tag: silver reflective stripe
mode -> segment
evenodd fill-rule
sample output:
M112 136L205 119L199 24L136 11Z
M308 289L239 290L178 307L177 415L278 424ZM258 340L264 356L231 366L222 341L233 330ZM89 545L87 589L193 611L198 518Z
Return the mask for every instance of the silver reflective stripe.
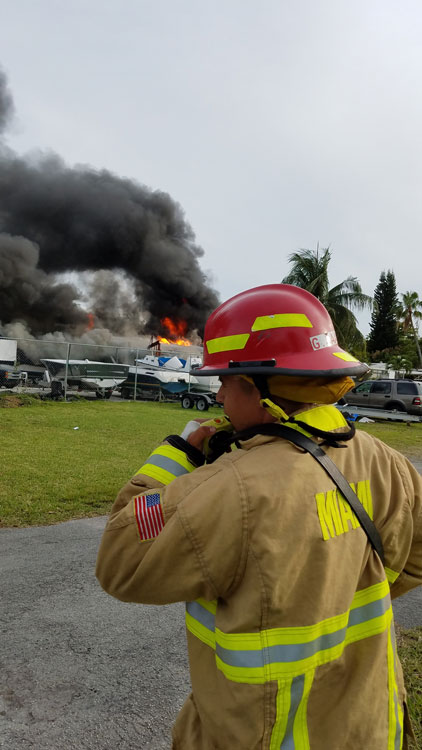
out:
M223 662L230 666L249 667L259 667L264 665L264 660L266 664L295 662L313 656L318 652L331 648L338 645L344 641L347 629L346 627L332 633L323 635L312 641L300 644L280 645L276 645L253 651L249 650L244 651L236 650L229 650L222 647L218 644L216 646L216 652Z
M155 454L150 456L144 465L145 466L151 464L157 466L162 469L170 473L175 476L180 476L190 472L183 466L177 462L165 456Z
M347 625L333 632L322 634L313 640L300 643L286 644L278 644L262 648L246 649L226 648L218 643L218 632L217 634L216 653L223 663L230 667L261 668L265 665L296 662L312 657L319 653L337 646L345 641L348 628L368 622L385 614L391 606L390 595L386 594L383 598L350 610ZM195 601L186 604L188 613L197 621L211 632L215 633L215 616Z
M247 668L260 667L264 667L264 651L269 652L279 647L273 647L255 650L233 650L225 649L217 643L216 646L216 654L226 665L236 667L243 667ZM271 659L269 658L266 663L273 661L279 661L283 659Z
M331 633L324 634L311 641L297 644L281 644L254 650L237 650L228 649L216 644L216 653L225 664L235 667L261 667L265 664L296 662L313 656L319 652L332 648L342 643L345 639L348 627L364 623L383 615L390 607L390 597L388 593L384 598L356 608L350 611L347 626Z
M399 719L398 706L398 700L396 691L394 691L394 706L396 722L396 730L394 746L395 750L401 750L401 743L402 733Z
M294 723L298 709L302 700L304 692L305 675L299 675L294 677L291 684L290 697L290 704L285 735L280 746L280 750L295 750L295 745L293 733Z
M389 593L387 593L383 599L380 599L357 608L351 610L348 619L348 626L357 625L383 615L389 608L391 602Z
M186 602L186 609L189 614L201 624L213 633L214 633L215 629L215 616L196 601Z

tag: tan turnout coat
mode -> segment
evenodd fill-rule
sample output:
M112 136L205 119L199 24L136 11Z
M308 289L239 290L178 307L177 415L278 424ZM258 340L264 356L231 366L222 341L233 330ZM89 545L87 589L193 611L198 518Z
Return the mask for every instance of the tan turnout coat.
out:
M157 481L147 462L122 490L114 505L102 539L97 562L97 577L107 593L124 601L158 604L188 601L186 617L192 691L176 721L173 733L174 750L400 750L406 728L405 694L401 670L396 653L390 596L395 597L422 583L422 478L404 457L360 430L344 448L325 448L374 519L385 548L386 570L351 511L336 491L332 481L312 457L280 438L257 436L210 465L193 469L180 450L165 451L167 470L180 459L180 469L173 480ZM143 532L139 524L139 498L153 494L158 493L164 528ZM333 407L319 407L306 412L308 420L318 427ZM329 416L339 430L343 419L335 409ZM160 447L154 454L160 464Z

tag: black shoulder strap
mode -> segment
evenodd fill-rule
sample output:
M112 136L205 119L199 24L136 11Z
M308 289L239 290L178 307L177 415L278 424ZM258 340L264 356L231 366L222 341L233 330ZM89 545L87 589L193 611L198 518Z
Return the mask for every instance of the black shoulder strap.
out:
M351 507L359 521L372 546L378 554L384 564L385 560L383 546L379 533L375 525L344 476L331 459L319 445L302 433L279 424L270 423L253 427L233 435L236 441L248 439L258 434L274 435L284 438L312 455L329 475Z

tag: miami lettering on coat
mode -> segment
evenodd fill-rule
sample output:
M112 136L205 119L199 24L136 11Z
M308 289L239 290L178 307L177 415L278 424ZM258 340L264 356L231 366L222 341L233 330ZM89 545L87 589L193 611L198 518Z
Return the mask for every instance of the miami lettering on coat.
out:
M337 490L329 490L331 491L318 493L315 496L317 507L318 516L322 532L323 539L327 540L348 532L360 526L360 523L349 504ZM350 483L350 486L355 493L371 519L373 518L373 506L369 480L358 481L357 485Z

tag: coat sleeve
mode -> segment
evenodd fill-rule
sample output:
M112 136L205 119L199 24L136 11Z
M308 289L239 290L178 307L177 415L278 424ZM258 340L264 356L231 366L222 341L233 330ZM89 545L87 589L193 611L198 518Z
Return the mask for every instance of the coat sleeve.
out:
M395 500L398 501L400 494L403 500L400 506L400 513L395 515L395 521L389 536L389 542L392 571L386 571L392 573L394 579L391 585L391 597L395 598L422 584L422 478L410 462L402 456L397 466L401 479L401 493L397 492Z
M244 527L245 503L239 479L229 462L220 459L212 465L196 468L190 465L182 451L165 449L165 458L178 463L179 468L168 461L161 461L162 451L157 448L141 469L120 492L114 504L101 541L97 559L96 575L101 585L107 593L123 601L156 604L161 604L200 598L212 599L225 596L237 583L245 555ZM156 472L157 465L159 470L174 471L172 478Z

